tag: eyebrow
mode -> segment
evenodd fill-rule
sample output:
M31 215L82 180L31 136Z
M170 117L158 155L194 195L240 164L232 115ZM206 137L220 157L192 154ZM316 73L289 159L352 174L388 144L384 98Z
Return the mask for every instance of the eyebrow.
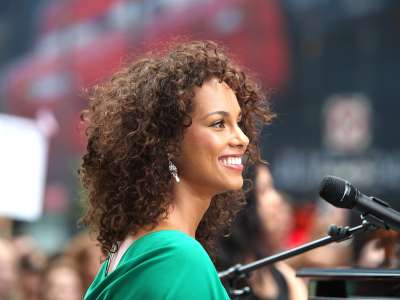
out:
M204 116L206 117L202 118L205 119L210 116L216 114L218 114L224 116L228 116L230 115L229 112L225 111L213 111L215 112L211 112ZM239 112L238 118L239 117L241 117L242 113L243 112Z

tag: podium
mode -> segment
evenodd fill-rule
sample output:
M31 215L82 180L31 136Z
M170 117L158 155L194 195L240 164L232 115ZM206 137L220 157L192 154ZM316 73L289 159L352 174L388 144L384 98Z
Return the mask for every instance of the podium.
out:
M400 270L388 269L351 269L349 268L337 269L302 268L296 274L297 276L309 280L308 286L309 300L337 300L341 299L362 300L369 300L373 299L378 300L387 300L400 299Z

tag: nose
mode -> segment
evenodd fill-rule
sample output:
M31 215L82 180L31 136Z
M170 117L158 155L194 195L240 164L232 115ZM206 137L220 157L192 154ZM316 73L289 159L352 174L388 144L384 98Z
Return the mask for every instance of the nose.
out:
M238 125L236 128L234 132L233 133L232 139L230 141L231 145L235 147L238 147L246 149L249 143L249 139Z

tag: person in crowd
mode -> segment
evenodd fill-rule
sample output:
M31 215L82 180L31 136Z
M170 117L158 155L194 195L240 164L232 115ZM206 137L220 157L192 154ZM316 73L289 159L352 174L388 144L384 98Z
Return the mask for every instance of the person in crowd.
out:
M83 289L78 267L72 259L62 256L57 256L50 261L43 272L41 280L41 300L81 300L83 296Z
M281 208L288 208L288 204L284 202L283 196L273 187L270 174L267 167L260 164L255 167L249 174L250 183L253 183L246 196L247 203L244 209L240 211L233 223L231 235L219 238L220 251L219 255L220 267L227 268L236 264L245 264L268 256L276 253L280 249L281 243L278 242L278 238L285 238L284 234L288 235L289 233L285 227L290 228L290 211L280 211ZM294 270L290 266L284 262L279 262L270 266L266 266L252 272L249 277L248 281L242 282L238 281L238 288L242 288L245 285L250 284L251 293L243 299L254 299L295 300L307 299L307 291L304 282L300 279L296 278ZM275 215L271 209L279 208ZM282 212L283 217L279 217ZM271 207L267 206L271 203Z
M18 292L21 299L28 300L40 300L41 279L41 275L47 264L47 255L37 247L32 237L25 235L20 235L13 238L13 243L17 251L18 263Z
M351 265L352 248L351 246L352 240L348 240L337 243L332 243L306 252L289 260L289 262L294 268L309 267L326 268L343 267L347 267ZM349 225L348 216L348 210L334 207L320 198L316 203L314 211L310 213L310 218L312 218L310 229L310 240L308 242L327 236L331 225L334 225L342 227Z
M65 255L73 260L76 264L78 268L80 275L83 288L86 291L98 272L100 267L101 262L104 258L101 253L100 249L95 241L90 237L89 233L86 230L81 232L70 240L65 250Z
M16 250L12 242L4 238L0 238L0 300L11 300L16 299L17 293L16 283L17 279L17 261Z
M255 168L256 173L255 184L256 188L255 193L257 200L257 212L262 227L262 231L266 236L265 240L268 240L268 251L271 253L275 253L287 249L287 245L293 228L293 217L292 208L287 195L275 189L270 171L265 165L260 165ZM285 223L285 227L281 225Z
M353 246L354 250L353 257L354 265L363 268L399 268L400 264L399 261L400 235L397 231L382 229L379 229L357 236L354 240Z
M87 151L83 158L80 175L88 194L88 208L83 220L95 231L103 253L107 258L86 294L84 299L202 299L228 299L228 295L221 283L211 259L215 239L219 231L224 231L243 202L243 182L242 171L245 166L259 161L258 137L262 126L273 118L265 94L256 83L237 66L220 46L210 41L194 41L176 44L165 51L151 54L133 63L113 76L111 80L95 88L89 102L89 108L81 115L87 126L86 131L88 138Z

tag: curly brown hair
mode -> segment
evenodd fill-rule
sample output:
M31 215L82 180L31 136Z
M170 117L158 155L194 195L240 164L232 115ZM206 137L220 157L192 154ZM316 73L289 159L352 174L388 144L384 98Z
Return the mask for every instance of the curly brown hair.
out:
M115 74L108 82L94 87L89 100L89 108L82 112L82 120L87 123L86 132L88 139L87 152L83 157L83 162L79 170L81 180L88 193L88 207L83 219L84 223L94 229L104 254L108 255L118 249L118 242L122 241L128 233L133 234L145 226L153 228L167 215L172 199L173 179L168 169L168 156L179 156L179 146L187 127L191 126L191 115L193 108L194 88L213 78L226 82L235 93L242 111L242 130L248 137L250 142L246 151L247 164L261 161L257 140L262 127L272 119L273 115L269 108L266 94L235 64L230 60L220 46L210 41L196 41L176 44L162 52L149 54ZM196 232L196 237L210 253L216 235L228 227L233 217L244 203L243 191L230 191L214 197Z

